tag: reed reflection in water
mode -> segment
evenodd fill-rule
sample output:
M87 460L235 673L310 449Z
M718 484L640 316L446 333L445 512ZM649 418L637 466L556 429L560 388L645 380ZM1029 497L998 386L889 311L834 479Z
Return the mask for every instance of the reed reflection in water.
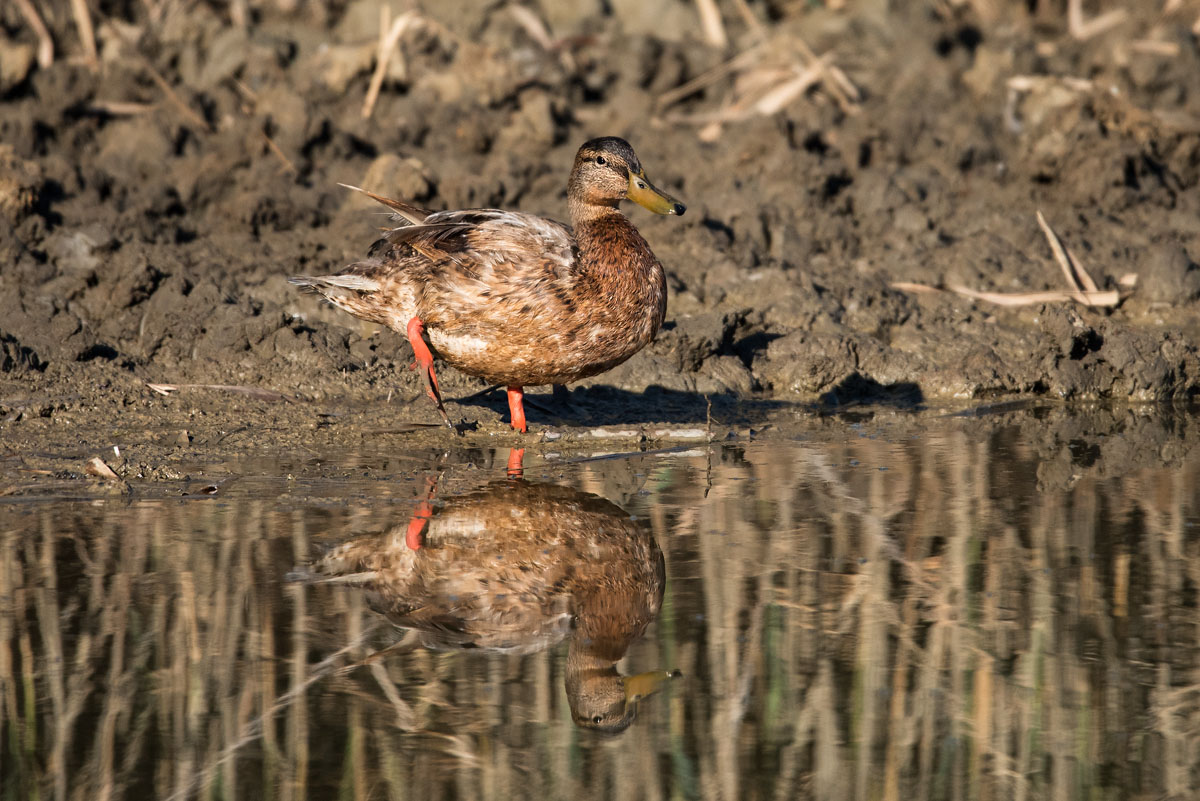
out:
M1040 429L1032 421L1022 428L960 423L893 441L865 436L838 443L754 443L672 455L529 469L532 481L601 496L644 520L667 561L661 613L626 650L620 673L679 667L685 676L643 704L634 724L614 738L575 725L567 694L571 641L528 654L393 648L397 634L358 591L283 580L315 547L404 530L424 484L408 480L404 505L353 486L354 503L249 497L187 501L9 504L0 509L0 796L7 798L577 798L1063 799L1194 798L1200 785L1199 460L1190 423L1142 434L1154 448L1081 447L1078 426ZM472 492L453 489L436 501L434 520Z

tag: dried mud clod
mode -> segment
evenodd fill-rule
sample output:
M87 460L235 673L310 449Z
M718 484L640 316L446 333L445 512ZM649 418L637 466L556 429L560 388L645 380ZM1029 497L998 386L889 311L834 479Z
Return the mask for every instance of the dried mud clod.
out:
M490 6L471 2L299 4L244 0L228 4L66 4L59 14L22 0L4 10L3 52L19 53L0 90L0 276L6 396L25 397L34 382L52 397L50 416L121 407L126 418L192 402L201 391L158 397L145 384L257 387L301 401L246 413L296 422L307 404L363 402L395 415L421 393L404 344L385 332L342 319L284 286L289 273L327 273L359 259L386 221L336 186L350 183L434 208L501 206L562 218L564 177L578 142L602 133L626 136L695 210L676 228L634 218L671 275L670 316L658 342L584 391L613 404L604 422L645 421L660 413L653 393L775 403L1036 396L1113 399L1188 399L1200 390L1196 345L1200 342L1200 64L1194 3L1130 4L1113 16L1076 3L954 2L871 10L849 3L630 2ZM446 369L441 377L450 398L475 394L479 382ZM1056 330L1068 304L1080 325L1070 336ZM966 292L897 292L898 281ZM222 393L212 409L232 409L241 399Z
M19 224L37 206L41 184L41 170L37 163L17 157L10 145L0 143L0 214L7 218L11 225Z

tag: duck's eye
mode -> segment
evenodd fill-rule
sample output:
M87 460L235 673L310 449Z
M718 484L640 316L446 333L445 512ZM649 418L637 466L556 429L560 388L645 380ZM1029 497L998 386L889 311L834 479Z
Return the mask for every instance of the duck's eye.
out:
M606 165L607 161L605 157L601 156L597 156L595 160L596 164L602 166Z
M602 722L603 718L601 715L595 715L592 720L594 724L599 724Z

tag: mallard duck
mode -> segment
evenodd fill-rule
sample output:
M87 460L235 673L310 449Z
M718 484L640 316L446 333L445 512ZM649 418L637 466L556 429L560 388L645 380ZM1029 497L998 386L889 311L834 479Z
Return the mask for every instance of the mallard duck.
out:
M620 137L602 137L585 142L578 151L568 183L568 209L571 225L520 212L485 209L433 212L369 192L364 193L394 210L406 222L373 243L367 260L351 264L341 274L316 277L294 276L289 281L317 292L357 317L389 326L408 338L427 390L446 424L452 425L443 405L433 365L434 354L461 371L507 387L512 428L527 431L523 402L524 386L567 383L601 373L622 363L651 342L666 317L666 274L643 237L617 206L628 198L655 213L682 215L687 207L652 185L632 147Z
M622 678L614 665L660 610L665 579L663 554L646 528L608 500L570 488L508 479L448 501L436 510L425 501L410 523L340 544L295 576L314 582L331 582L366 589L370 606L400 628L418 631L424 646L437 649L472 649L521 654L541 650L570 636L564 681L573 718L579 726L612 732L626 729L635 717L638 702L673 674L660 670Z

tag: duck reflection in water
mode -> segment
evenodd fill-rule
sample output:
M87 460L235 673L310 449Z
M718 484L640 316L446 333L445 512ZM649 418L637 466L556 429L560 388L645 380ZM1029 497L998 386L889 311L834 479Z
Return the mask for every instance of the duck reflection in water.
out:
M410 522L382 534L358 538L335 547L309 568L308 580L352 585L367 590L369 605L399 627L417 631L424 646L435 649L473 649L516 654L532 653L570 637L564 681L573 719L580 726L610 732L621 732L633 722L639 701L679 672L655 671L623 678L614 666L660 611L665 575L663 554L646 527L606 499L566 487L526 482L521 477L519 450L509 460L509 478L468 494L448 499L436 510L428 500L421 504Z

